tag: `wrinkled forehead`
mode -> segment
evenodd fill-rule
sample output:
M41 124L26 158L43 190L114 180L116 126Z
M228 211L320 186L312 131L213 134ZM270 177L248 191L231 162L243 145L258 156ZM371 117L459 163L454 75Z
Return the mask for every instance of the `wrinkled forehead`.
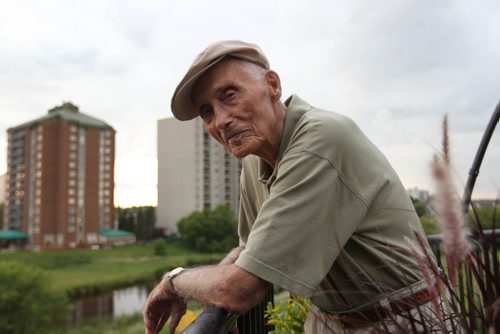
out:
M196 102L197 98L206 93L219 89L226 84L233 83L239 83L244 84L257 83L258 80L263 77L267 70L257 64L234 57L226 57L226 59L221 60L201 76L194 84L191 93L191 98L193 102Z

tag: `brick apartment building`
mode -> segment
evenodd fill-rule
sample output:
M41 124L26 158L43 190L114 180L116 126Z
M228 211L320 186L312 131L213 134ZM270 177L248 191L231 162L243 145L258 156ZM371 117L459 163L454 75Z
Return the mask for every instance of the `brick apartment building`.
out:
M28 234L27 246L33 249L70 248L99 243L101 229L112 228L114 220L114 203L113 199L114 181L115 130L105 122L82 113L74 104L68 102L49 110L47 115L34 120L8 129L8 144L6 192L4 215L4 229L19 231Z

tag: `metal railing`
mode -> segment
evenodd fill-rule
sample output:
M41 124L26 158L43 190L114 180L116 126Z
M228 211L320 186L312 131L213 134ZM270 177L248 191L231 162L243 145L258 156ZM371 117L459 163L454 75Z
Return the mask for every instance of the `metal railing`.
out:
M234 315L220 308L211 306L206 309L195 321L182 332L182 334L226 334L236 323L239 334L264 334L272 330L272 326L268 325L265 316L265 311L268 303L274 304L274 293L272 287L268 292L263 301L241 316Z
M443 255L441 247L442 239L442 234L435 234L433 235L429 235L427 236L429 243L438 263L438 267L442 267L442 257ZM500 246L500 229L493 229L491 230L483 230L482 233L487 241L488 240L491 243L495 242L497 246ZM469 239L473 242L470 244L475 245L478 238L475 234L469 236Z

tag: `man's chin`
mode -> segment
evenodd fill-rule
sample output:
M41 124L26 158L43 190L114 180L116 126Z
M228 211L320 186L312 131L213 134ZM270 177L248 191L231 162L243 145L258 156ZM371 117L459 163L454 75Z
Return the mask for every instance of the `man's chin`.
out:
M238 149L239 148L233 149L230 148L229 151L232 155L238 159L242 159L251 153L248 152L248 150Z

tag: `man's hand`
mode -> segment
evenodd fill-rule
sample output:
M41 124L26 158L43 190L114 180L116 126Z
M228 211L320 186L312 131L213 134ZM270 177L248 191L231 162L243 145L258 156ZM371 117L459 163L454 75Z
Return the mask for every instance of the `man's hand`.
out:
M186 304L185 300L171 289L166 278L164 278L153 290L150 294L143 311L143 317L146 330L145 334L157 334L162 330L169 317L171 318L169 329L171 334L175 333L175 330L180 320L186 311Z

